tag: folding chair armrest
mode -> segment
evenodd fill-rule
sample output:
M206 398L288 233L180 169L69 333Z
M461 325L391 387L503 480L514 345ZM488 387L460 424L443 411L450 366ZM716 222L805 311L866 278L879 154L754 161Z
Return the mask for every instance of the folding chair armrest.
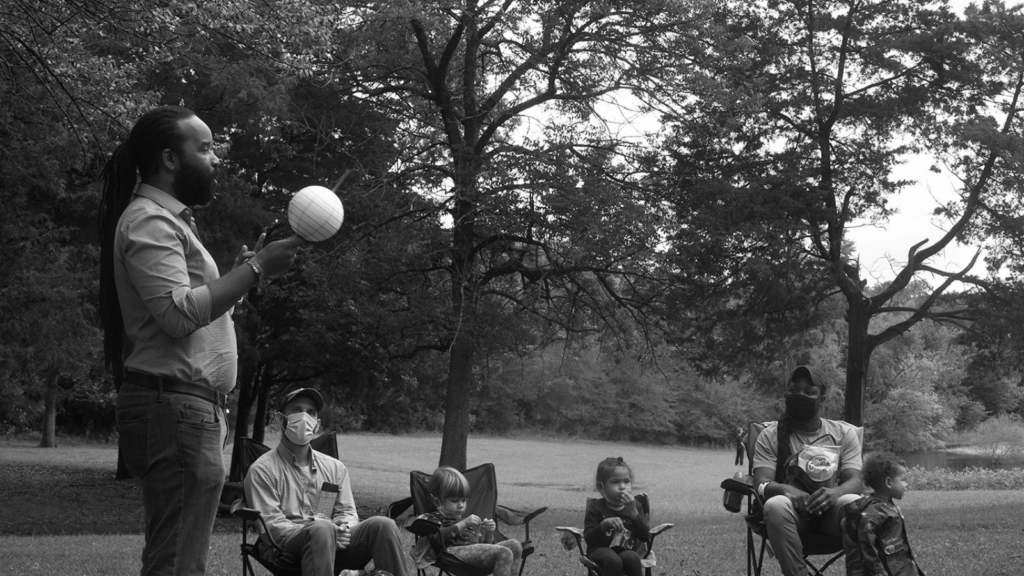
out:
M413 505L414 501L413 497L410 496L398 501L390 503L387 510L387 515L390 519L394 520L401 516L407 510Z
M663 523L652 528L649 532L647 540L647 551L643 558L649 557L653 551L655 537L674 527L674 524L670 523Z
M530 542L530 521L537 516L547 510L545 506L529 512L524 512L509 508L505 506L497 505L495 508L495 514L498 520L507 525L512 526L524 525L525 529L525 542ZM524 558L526 553L524 549Z
M264 518L259 510L245 507L242 498L232 503L230 509L231 515L239 518L243 520L243 532L247 531L246 522L258 522L262 529L262 534L266 535L268 543L279 553L283 554L284 550L279 545L268 528Z
M580 541L583 537L583 529L576 527L560 526L556 526L555 529L561 532L567 532L571 534Z
M236 501L244 498L243 486L241 482L225 482L218 505L218 516L224 517L228 517L232 516L231 506Z
M565 526L556 526L555 529L562 533L561 539L562 545L568 550L572 550L573 544L580 549L581 555L583 552L583 531L581 528Z
M649 533L649 540L653 541L654 537L674 527L674 524L670 523L663 523L651 529Z
M738 492L748 496L756 496L756 490L754 486L736 478L729 478L722 481L720 487L728 491Z
M429 536L437 533L441 527L437 522L429 519L418 517L412 517L407 522L405 526L406 530L419 537Z
M516 510L502 505L496 505L496 513L497 519L509 526L517 526L527 524L534 518L548 509L545 506L529 512Z
M244 500L238 499L233 502L230 506L230 513L231 515L250 522L262 521L261 513L257 510L253 508L248 508L244 506Z

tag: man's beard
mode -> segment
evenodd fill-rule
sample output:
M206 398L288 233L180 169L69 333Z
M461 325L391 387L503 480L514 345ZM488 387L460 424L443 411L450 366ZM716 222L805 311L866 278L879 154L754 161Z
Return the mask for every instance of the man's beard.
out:
M183 162L180 169L175 175L173 186L173 191L178 200L187 206L200 206L208 204L214 198L215 178L215 171L211 168L207 173L199 166Z

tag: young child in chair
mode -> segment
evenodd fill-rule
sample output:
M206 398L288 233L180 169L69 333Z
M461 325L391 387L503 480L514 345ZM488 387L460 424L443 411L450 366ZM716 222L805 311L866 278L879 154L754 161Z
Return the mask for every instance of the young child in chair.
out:
M411 555L418 568L427 568L437 560L437 550L444 550L469 565L491 570L494 576L513 576L513 566L521 559L522 545L516 540L505 540L497 543L493 542L496 526L495 520L488 518L481 519L473 513L463 519L470 490L469 482L462 473L452 467L440 467L434 472L428 485L428 492L436 510L419 516L418 519L426 520L438 525L440 530L427 537L419 538Z
M602 498L588 500L584 523L584 537L587 547L586 556L601 567L601 576L642 576L643 571L640 557L636 550L640 543L647 541L649 533L649 523L632 494L633 473L622 457L604 459L598 466L594 485Z
M863 479L865 484L873 489L874 493L844 506L845 517L842 522L843 541L846 558L847 576L924 576L916 562L910 549L901 509L892 501L902 499L907 487L905 462L890 454L881 453L870 456L863 466Z

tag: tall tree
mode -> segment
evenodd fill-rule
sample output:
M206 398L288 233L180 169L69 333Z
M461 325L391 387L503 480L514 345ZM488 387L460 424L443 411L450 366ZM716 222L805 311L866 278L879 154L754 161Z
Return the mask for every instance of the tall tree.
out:
M103 152L124 113L130 115L150 102L150 95L126 89L141 74L137 62L119 57L104 32L105 8L98 3L15 0L4 3L0 27L0 91L4 104L0 109L0 194L0 250L5 255L0 277L0 329L8 336L0 350L0 362L29 397L38 396L43 405L42 446L55 446L57 408L67 383L87 375L97 348L93 300L95 251L89 246L93 196L88 184L97 176Z
M1009 159L1020 143L1019 106L1024 68L1020 48L1021 11L986 1L984 10L969 10L965 19L958 18L944 2L926 4L909 0L879 3L850 0L815 0L767 4L726 2L706 13L709 32L688 40L683 49L685 68L677 81L690 90L663 107L677 127L674 149L688 176L677 181L677 201L684 206L690 198L711 195L711 204L729 204L756 194L758 206L771 205L772 209L749 214L760 227L755 238L785 239L812 267L795 273L810 273L845 299L847 330L845 419L860 424L864 419L864 387L872 352L922 320L964 321L969 312L935 307L941 296L958 281L969 283L974 262L951 274L930 265L930 260L952 242L968 239L972 222L988 199L1015 194L1001 182L1014 168ZM950 227L940 238L908 247L907 259L893 281L876 293L869 293L845 231L855 223L881 223L892 213L886 199L908 188L910 182L895 179L893 170L913 153L930 155L963 181L958 201L944 209ZM910 307L891 303L922 271L938 275L941 281L928 296ZM749 264L761 257L749 243L732 257ZM768 278L754 293L791 280Z
M675 2L640 2L443 0L420 3L397 3L359 11L361 40L352 54L334 54L335 65L324 68L360 83L357 90L402 119L406 134L403 160L393 173L437 200L451 226L445 252L432 255L422 272L442 276L447 286L443 331L429 344L449 358L441 463L464 468L478 347L517 321L514 312L521 311L571 326L610 300L627 304L638 295L629 275L649 265L657 234L648 217L654 217L657 209L638 194L628 165L620 160L626 149L607 133L597 133L589 123L601 97L623 93L656 64L657 43L679 23ZM613 314L601 313L602 321L616 322Z

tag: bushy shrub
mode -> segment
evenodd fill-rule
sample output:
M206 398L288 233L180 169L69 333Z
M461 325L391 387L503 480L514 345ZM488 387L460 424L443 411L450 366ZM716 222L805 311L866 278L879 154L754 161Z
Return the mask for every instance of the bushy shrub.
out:
M976 447L982 454L988 457L992 465L998 465L1004 461L1021 455L1024 451L1024 424L1017 418L1007 415L1000 415L988 419L978 425L973 432L963 435L962 441Z
M908 471L908 483L911 489L916 490L958 491L965 490L1015 490L1024 489L1024 469L1020 468L1006 469L991 469L976 467L969 467L961 471L956 471L945 468L940 468L929 470L915 466Z

